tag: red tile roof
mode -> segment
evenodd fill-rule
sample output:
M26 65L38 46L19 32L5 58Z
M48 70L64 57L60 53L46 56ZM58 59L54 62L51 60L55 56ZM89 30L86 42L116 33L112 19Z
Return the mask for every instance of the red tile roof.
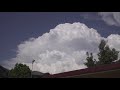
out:
M101 65L99 66L88 68L78 70L72 71L61 73L51 75L50 73L50 75L43 77L46 78L57 78L68 77L72 77L73 76L85 74L89 73L93 73L98 72L111 70L120 69L120 63L115 63L113 64Z

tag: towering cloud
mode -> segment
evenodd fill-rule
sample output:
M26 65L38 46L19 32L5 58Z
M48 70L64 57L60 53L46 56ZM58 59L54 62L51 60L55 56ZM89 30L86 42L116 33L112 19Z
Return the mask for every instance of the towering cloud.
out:
M109 25L111 25L120 26L120 12L100 12L99 15L103 17L101 18Z
M9 64L9 67L14 66L15 63L24 63L30 66L31 69L31 66L32 60L34 59L36 60L34 64L34 70L37 70L41 72L48 72L52 74L69 71L79 69L86 68L86 67L83 63L85 62L86 56L86 52L92 52L95 57L97 58L98 48L100 41L103 37L101 37L99 33L94 29L93 28L89 28L84 24L77 22L79 23L75 23L71 24L70 23L60 24L53 29L51 29L49 33L46 33L41 36L40 36L37 38L30 38L29 40L25 41L19 45L18 46L17 54L16 57L4 62L4 65L8 66ZM108 43L111 47L115 47L120 50L120 36L118 35L112 35L105 39L108 39Z

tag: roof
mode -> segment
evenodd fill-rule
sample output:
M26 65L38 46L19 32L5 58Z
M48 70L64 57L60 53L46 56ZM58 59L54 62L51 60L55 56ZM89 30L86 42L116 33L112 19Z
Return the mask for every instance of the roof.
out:
M112 74L114 74L116 73L119 78L120 76L120 63L114 63L112 64L102 65L94 67L82 69L78 70L72 71L61 73L50 75L49 75L43 78L60 78L73 77L78 76L87 75L88 78L88 75L86 74L94 73L94 74L98 72L112 71L110 72L112 73L111 76L112 78L112 75L115 77L115 75ZM116 70L114 73L113 70ZM96 74L99 76L101 75Z
M44 73L36 71L33 71L32 73L32 77L35 78L40 78L44 76L49 75L49 73Z
M44 74L45 73L43 73L36 71L32 71L32 75L40 75L40 76Z

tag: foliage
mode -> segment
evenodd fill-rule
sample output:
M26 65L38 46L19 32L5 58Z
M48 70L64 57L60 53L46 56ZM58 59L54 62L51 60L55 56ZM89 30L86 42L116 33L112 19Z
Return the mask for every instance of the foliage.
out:
M20 63L20 64L17 63L14 68L15 69L11 69L9 73L9 77L16 78L29 78L31 75L31 71L27 65L23 64Z
M86 53L87 57L86 59L87 61L88 62L84 63L87 67L92 67L96 65L95 62L96 64L96 60L93 60L93 56L91 52L89 57L89 53L88 52Z
M110 64L114 62L114 61L118 59L118 52L119 54L118 50L117 52L115 48L111 49L110 49L108 45L105 44L107 43L103 40L102 40L99 46L99 50L100 52L98 54L98 58L99 60L97 64L99 65L102 64Z
M118 50L117 52L115 48L110 49L108 45L107 46L105 40L101 40L101 44L100 42L98 49L99 47L99 53L97 54L98 56L98 60L100 61L96 61L96 59L94 62L92 52L90 57L89 58L89 54L87 51L87 56L86 61L88 61L84 64L88 67L91 67L105 64L109 64L114 63L115 60L118 60L118 52L119 54ZM120 63L120 60L119 61Z

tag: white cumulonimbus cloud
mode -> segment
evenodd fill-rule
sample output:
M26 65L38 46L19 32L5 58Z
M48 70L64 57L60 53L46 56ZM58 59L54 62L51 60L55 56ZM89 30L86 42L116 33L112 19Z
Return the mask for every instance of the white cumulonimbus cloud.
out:
M52 74L70 71L79 69L86 68L86 67L84 64L86 57L86 52L92 52L95 57L97 58L98 48L99 42L100 44L101 39L104 39L100 35L96 30L92 28L88 28L85 24L77 22L78 23L69 24L71 23L60 24L53 29L51 29L49 33L46 33L41 36L40 36L37 38L31 38L28 40L18 45L18 48L16 57L4 62L4 64L5 66L10 68L14 66L15 63L24 63L28 65L31 69L31 63L34 58L36 60L34 64L34 70L40 71L41 72L46 73L48 72ZM110 46L120 50L120 36L118 35L110 35L107 39L108 39L108 43Z
M120 12L100 12L98 14L103 17L101 18L109 25L120 26Z

